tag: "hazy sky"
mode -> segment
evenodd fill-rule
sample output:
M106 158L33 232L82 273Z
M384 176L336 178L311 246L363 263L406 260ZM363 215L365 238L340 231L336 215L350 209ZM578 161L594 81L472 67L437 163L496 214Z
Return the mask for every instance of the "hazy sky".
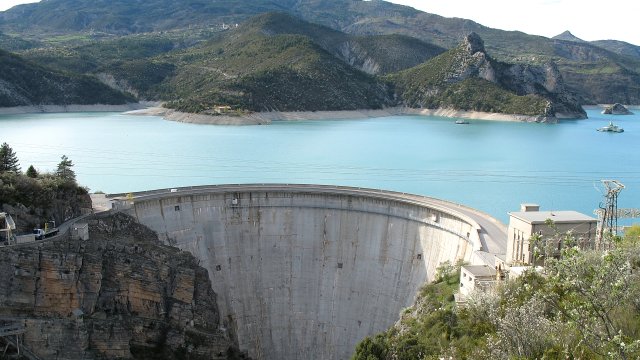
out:
M411 6L417 9L447 17L458 17L472 20L486 26L506 30L518 30L526 33L552 37L568 29L575 36L587 41L611 39L626 41L636 45L640 45L640 32L636 26L640 18L640 2L632 0L585 1L581 0L485 0L481 1L473 0L394 0L390 2Z
M617 39L640 45L640 30L633 27L640 19L640 1L624 0L590 1L578 0L414 0L392 0L391 2L407 5L428 12L448 17L456 17L470 19L487 26L507 30L519 30L527 33L551 37L567 30L571 31L574 35L586 40ZM5 10L19 3L38 2L34 0L0 0L0 11Z

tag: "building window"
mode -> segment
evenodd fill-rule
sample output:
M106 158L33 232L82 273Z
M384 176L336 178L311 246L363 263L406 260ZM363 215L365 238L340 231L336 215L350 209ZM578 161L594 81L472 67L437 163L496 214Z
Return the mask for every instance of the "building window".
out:
M215 269L217 270L215 271L221 271L221 265L216 265Z
M418 259L416 260L421 260L422 259L422 255L423 254L419 253L416 258Z
M180 206L178 205L177 204L174 208L175 211L180 211Z
M338 268L343 268L343 263L339 263L337 264Z

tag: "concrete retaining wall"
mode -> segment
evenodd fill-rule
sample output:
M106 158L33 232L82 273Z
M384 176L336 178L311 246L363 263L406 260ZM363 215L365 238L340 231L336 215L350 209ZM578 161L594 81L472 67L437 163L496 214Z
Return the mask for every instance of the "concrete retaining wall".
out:
M237 333L240 348L256 359L348 359L360 339L386 329L398 319L400 311L411 304L419 287L432 279L439 262L471 259L478 227L472 220L439 206L429 207L390 193L340 190L323 187L318 192L313 189L264 189L239 186L223 190L162 192L135 198L129 211L141 222L157 232L162 240L194 254L208 270L218 301L223 322Z

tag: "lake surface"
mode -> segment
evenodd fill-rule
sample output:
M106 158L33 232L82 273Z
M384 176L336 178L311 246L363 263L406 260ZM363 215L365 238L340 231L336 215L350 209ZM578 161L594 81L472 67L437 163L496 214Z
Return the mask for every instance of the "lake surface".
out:
M617 179L627 186L619 195L619 207L640 207L640 115L624 116L601 115L597 110L588 110L589 120L565 121L558 124L537 124L472 120L470 125L457 125L449 118L417 116L399 116L371 119L276 122L268 126L215 126L188 124L166 121L158 117L131 116L114 113L81 113L6 115L0 116L0 142L8 142L17 153L24 171L32 163L39 171L53 171L64 153L74 162L78 181L92 190L113 193L196 185L238 183L307 183L344 185L386 189L432 196L464 204L485 211L506 223L508 211L518 211L520 202L538 203L545 210L576 210L590 215L603 199L600 179ZM596 128L606 125L610 119L626 130L620 134L596 132Z

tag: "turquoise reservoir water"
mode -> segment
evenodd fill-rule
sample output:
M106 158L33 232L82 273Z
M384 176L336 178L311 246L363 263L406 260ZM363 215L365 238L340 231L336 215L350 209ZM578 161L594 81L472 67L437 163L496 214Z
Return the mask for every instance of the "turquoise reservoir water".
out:
M370 119L278 122L268 126L212 126L177 123L154 117L130 116L112 113L43 114L0 116L0 142L8 142L17 153L24 171L31 164L42 171L52 171L64 153L73 161L79 182L94 191L123 192L194 185L236 183L304 183L335 184L387 189L433 196L475 207L506 222L508 211L517 210L522 202L537 202L544 209L566 210L571 209L591 214L601 201L600 179L617 179L626 185L619 198L619 207L640 207L640 116L608 116L589 109L589 120L567 121L552 125L509 122L473 121L468 125L455 125L452 119L435 117L403 116ZM596 128L606 125L610 119L626 130L620 134L596 132Z

